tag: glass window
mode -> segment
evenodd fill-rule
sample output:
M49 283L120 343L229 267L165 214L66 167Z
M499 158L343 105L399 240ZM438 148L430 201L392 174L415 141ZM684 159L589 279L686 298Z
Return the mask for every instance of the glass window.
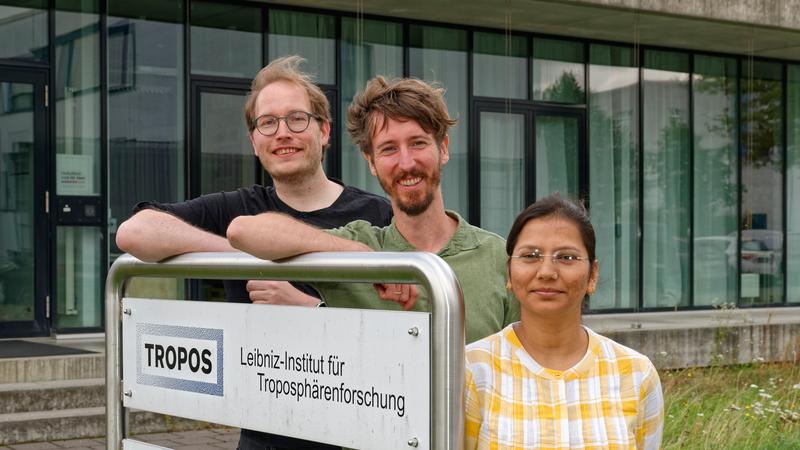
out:
M253 150L248 135L248 130L242 118L242 110L245 99L244 95L218 92L201 92L199 96L200 118L201 187L201 194L235 190L242 186L250 186L256 183L256 169L260 164L253 154Z
M479 116L480 146L480 226L501 236L507 236L515 217L524 207L524 191L525 181L524 160L526 116L522 114L482 111Z
M577 42L534 38L533 44L532 78L533 100L567 103L580 104L585 103L585 87L584 44Z
M527 38L519 36L480 32L474 32L473 37L473 95L478 96L519 99L527 99L527 58L528 54Z
M34 172L38 170L35 163L36 137L35 129L37 124L31 99L34 94L34 85L26 82L16 82L0 81L0 237L0 322L0 327L7 321L34 321L36 267L35 250L40 237L36 235L35 192L35 183L41 175Z
M556 115L536 114L534 121L535 125L536 187L536 197L540 198L555 192L571 197L577 197L579 193L578 182L579 139L580 127L578 115Z
M316 76L316 82L320 84L336 85L336 54L335 47L336 43L335 18L330 16L295 11L269 10L269 58L274 59L281 56L296 55L303 56L307 61L306 66L302 69Z
M467 31L444 28L410 25L409 72L411 76L438 83L446 89L445 98L450 116L460 121L449 132L449 161L442 173L442 191L446 208L454 210L466 218L468 211L468 190L464 188L468 183L468 114L469 110L468 99L468 36Z
M71 227L59 226L57 234L57 283L56 327L60 329L71 328L100 327L102 323L101 291L104 280L104 271L102 257L103 243L101 230L95 227Z
M56 50L56 160L57 182L56 191L58 195L99 196L101 187L100 102L100 66L99 5L97 0L57 0L55 14ZM62 183L62 174L77 172L84 174L85 183L79 184Z
M47 62L48 58L48 2L44 0L0 0L0 55L0 59L17 59Z
M737 95L737 61L731 58L697 55L694 59L693 92L694 132L693 207L694 306L707 306L725 303L736 303L738 282L737 277L738 184L737 133L736 101Z
M690 203L689 194L690 176L689 93L688 54L659 51L646 51L643 72L643 156L644 178L643 269L644 307L665 307L688 306L690 297L689 268L689 233Z
M116 225L129 217L133 204L143 200L155 200L169 202L184 200L184 90L182 1L148 1L133 3L120 0L109 1L109 16L107 21L109 85L108 89L109 213L110 242L112 253L117 253L114 236Z
M786 243L787 249L787 274L796 274L793 276L787 276L787 303L800 303L800 276L795 275L800 273L800 66L790 65L788 69L787 122L788 129L787 156L787 235Z
M344 116L357 91L362 91L368 80L379 74L389 78L403 76L403 43L402 25L394 23L372 20L358 20L344 16L342 20L341 61L341 105ZM382 195L383 191L378 182L371 174L367 164L364 160L359 149L352 144L346 129L346 120L344 117L340 122L343 137L342 154L342 179L346 183L371 192Z
M597 247L596 253L601 267L601 277L596 293L590 300L591 310L638 308L639 270L639 159L637 150L638 134L639 75L631 48L605 45L592 45L590 49L589 88L589 157L590 215L596 231Z
M741 223L741 280L740 295L742 304L763 304L780 303L784 301L782 264L783 246L783 186L782 65L777 63L744 61L742 66L741 131L742 158L741 165L742 186Z
M261 9L242 5L216 3L193 1L191 5L191 70L193 75L206 75L236 77L251 79L262 66Z

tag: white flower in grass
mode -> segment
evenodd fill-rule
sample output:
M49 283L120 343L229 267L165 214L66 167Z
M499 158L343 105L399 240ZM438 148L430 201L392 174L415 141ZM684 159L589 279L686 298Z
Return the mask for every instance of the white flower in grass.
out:
M758 388L758 385L754 384L750 384L749 387L752 388Z
M702 413L697 413L697 416L700 417L704 417L704 414Z
M793 389L800 389L800 383L793 385Z
M771 395L767 393L762 392L758 394L763 398L772 398L772 395Z

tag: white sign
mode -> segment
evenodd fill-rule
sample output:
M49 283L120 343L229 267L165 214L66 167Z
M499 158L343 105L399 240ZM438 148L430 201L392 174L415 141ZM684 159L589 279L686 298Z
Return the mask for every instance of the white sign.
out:
M158 300L125 298L122 307L131 311L123 316L123 380L124 406L359 449L408 449L409 440L416 439L420 449L430 449L430 313L330 308L312 308L226 303Z
M759 297L760 293L760 283L759 274L747 273L742 273L741 276L741 297L746 298L752 298Z
M57 191L58 195L91 195L95 194L94 190L93 169L94 159L92 155L70 154L57 154Z

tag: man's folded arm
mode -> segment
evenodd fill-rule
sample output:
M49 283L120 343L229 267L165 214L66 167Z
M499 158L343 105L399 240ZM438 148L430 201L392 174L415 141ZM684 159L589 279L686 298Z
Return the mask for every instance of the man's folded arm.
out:
M117 246L122 250L144 261L151 262L157 262L169 257L190 252L214 252L235 251L225 238L195 227L175 216L165 212L152 209L145 209L138 212L119 226L116 235Z
M253 216L239 216L232 221L227 230L227 238L231 245L235 248L266 260L276 260L312 252L345 251L371 251L368 245L334 236L282 213L268 212Z

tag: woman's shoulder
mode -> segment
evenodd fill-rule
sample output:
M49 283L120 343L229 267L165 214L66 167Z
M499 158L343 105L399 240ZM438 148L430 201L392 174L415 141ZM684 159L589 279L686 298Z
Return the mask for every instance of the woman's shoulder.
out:
M496 359L505 359L513 357L513 353L516 347L512 323L502 330L484 338L467 345L465 351L466 361L468 366L485 363L489 362Z

